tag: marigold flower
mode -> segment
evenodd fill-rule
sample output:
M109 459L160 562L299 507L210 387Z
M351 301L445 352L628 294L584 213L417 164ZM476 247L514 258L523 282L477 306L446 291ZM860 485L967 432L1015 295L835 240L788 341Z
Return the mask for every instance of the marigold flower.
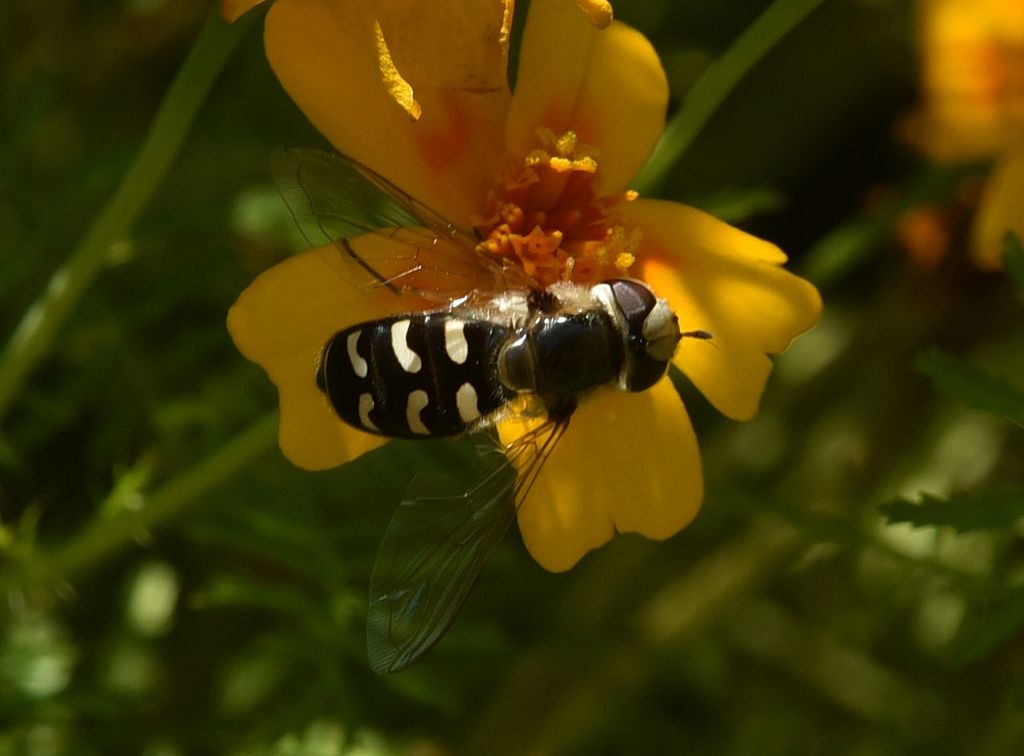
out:
M514 94L504 82L511 2L376 3L422 15L435 7L460 7L461 30L424 37L388 34L388 25L358 22L357 3L337 0L277 0L266 15L265 40L269 61L288 93L338 150L373 169L461 227L476 229L481 253L520 267L543 284L568 279L584 284L625 276L643 280L672 305L684 330L711 332L712 340L683 339L674 362L723 414L740 421L754 416L775 355L817 320L822 305L815 287L781 268L787 257L776 247L691 208L671 202L639 198L626 188L652 150L663 129L668 93L666 78L651 44L638 32L601 14L608 3L534 0L527 20ZM703 494L699 449L686 412L668 377L649 390L633 394L602 387L584 399L518 513L519 527L530 553L548 570L565 570L620 530L662 539L677 532L695 517ZM324 344L344 326L388 315L340 275L336 248L328 246L294 256L259 276L231 309L228 327L241 352L266 370L281 394L281 450L297 466L316 470L344 463L387 440L343 425L316 386L313 367ZM383 27L389 55L420 106L415 113L397 100L385 76L377 33ZM475 72L481 81L502 81L496 90L452 83L450 58L465 54L489 69ZM504 441L515 437L536 421L512 420L498 428ZM372 233L350 241L360 251L387 241ZM501 55L480 55L497 42Z
M1001 268L1002 241L1008 229L1024 235L1024 4L1018 0L918 0L923 106L911 124L911 136L929 156L939 160L995 159L996 164L979 208L972 235L972 254L980 267L991 269Z

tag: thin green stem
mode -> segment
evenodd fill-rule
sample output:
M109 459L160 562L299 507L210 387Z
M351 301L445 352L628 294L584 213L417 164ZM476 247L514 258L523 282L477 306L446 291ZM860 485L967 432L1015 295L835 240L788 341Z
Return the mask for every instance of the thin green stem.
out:
M61 326L109 258L110 248L129 234L134 223L159 186L176 156L202 103L242 33L244 24L228 26L214 10L205 24L186 59L162 101L152 126L133 163L77 248L53 275L44 291L24 314L0 357L0 422L6 414L31 372L47 352Z
M97 515L71 542L45 561L46 567L64 578L75 579L95 568L124 549L149 536L156 530L178 517L188 508L272 449L276 442L277 410L258 420L204 460L169 481L159 490L145 498L143 506L138 510L124 511L112 516Z
M743 32L728 50L712 63L687 94L680 108L668 125L656 150L634 183L641 192L650 193L660 185L675 164L690 147L698 135L741 80L785 36L825 0L777 0Z

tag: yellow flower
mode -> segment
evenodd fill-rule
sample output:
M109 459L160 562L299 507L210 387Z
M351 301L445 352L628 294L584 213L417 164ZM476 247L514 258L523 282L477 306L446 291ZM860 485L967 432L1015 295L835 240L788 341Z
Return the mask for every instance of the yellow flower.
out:
M638 198L626 188L652 150L663 128L669 90L658 57L644 36L602 14L608 3L534 0L526 25L514 94L504 79L511 2L377 3L375 8L406 11L405 33L392 33L393 15L365 16L359 3L336 0L277 0L266 15L265 42L270 63L288 93L338 150L373 169L462 228L475 228L481 253L520 267L544 284L568 277L581 284L624 275L643 280L672 305L684 330L710 331L712 340L683 339L673 361L723 414L742 421L754 415L772 365L768 355L778 353L818 319L822 302L813 286L781 268L786 258L778 248L691 208L670 202ZM703 492L699 450L684 407L667 376L648 391L633 394L602 387L585 397L517 514L528 551L547 569L564 571L619 530L661 539L676 533L696 516ZM281 394L281 450L298 466L315 470L341 464L386 441L342 424L316 386L313 369L323 345L343 327L389 314L342 277L335 247L300 253L260 275L231 308L228 328L242 353L265 368ZM473 59L475 80L502 83L498 88L472 87L452 59ZM422 17L457 8L460 21L447 30ZM389 69L407 83L417 109L396 95ZM360 252L387 241L372 233L350 241ZM527 421L510 421L499 428L505 441L524 431Z
M996 164L979 209L972 235L972 254L980 267L991 269L1000 268L1003 236L1010 229L1024 236L1024 3L1019 0L919 0L919 34L921 42L921 73L924 104L912 126L912 136L927 154L939 160L996 159Z

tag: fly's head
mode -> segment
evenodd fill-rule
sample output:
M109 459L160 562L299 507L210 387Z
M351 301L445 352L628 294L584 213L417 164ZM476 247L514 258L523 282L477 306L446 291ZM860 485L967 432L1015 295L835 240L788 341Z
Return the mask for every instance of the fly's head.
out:
M682 336L676 315L665 300L657 298L647 285L639 281L628 279L613 279L594 286L591 292L611 316L622 336L624 345L624 359L618 382L620 389L636 392L648 389L664 376Z

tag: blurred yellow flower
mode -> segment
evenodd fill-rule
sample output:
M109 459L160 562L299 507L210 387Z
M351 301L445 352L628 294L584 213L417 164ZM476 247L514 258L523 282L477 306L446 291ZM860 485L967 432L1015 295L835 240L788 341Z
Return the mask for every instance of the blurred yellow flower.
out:
M980 267L993 269L1001 267L1002 239L1010 229L1024 236L1024 3L1020 0L918 0L923 105L912 125L912 137L929 155L940 160L996 159L995 167L982 201L973 230L972 253Z
M266 53L282 85L336 149L373 169L462 228L475 228L482 252L521 267L543 285L567 277L581 284L625 275L645 281L673 307L684 330L708 330L713 340L683 339L673 361L723 414L742 421L754 415L772 365L770 358L816 322L822 305L815 287L781 268L787 258L779 249L692 208L666 201L640 199L626 188L651 152L663 129L668 93L665 75L650 43L638 32L611 19L607 2L533 0L524 34L514 94L505 79L511 2L376 2L376 17L351 0L277 0L266 15ZM649 390L634 394L603 387L586 396L518 513L520 529L530 553L549 570L564 570L619 531L666 539L694 518L704 495L698 447L686 412L667 376ZM296 465L315 470L341 464L387 441L341 423L316 385L313 368L325 343L344 327L388 314L341 276L334 246L300 253L260 275L231 308L228 328L242 353L265 368L281 394L281 450ZM350 240L358 251L387 242L380 234ZM390 69L407 84L412 99L397 97ZM510 422L500 428L504 441L524 431L524 423Z

